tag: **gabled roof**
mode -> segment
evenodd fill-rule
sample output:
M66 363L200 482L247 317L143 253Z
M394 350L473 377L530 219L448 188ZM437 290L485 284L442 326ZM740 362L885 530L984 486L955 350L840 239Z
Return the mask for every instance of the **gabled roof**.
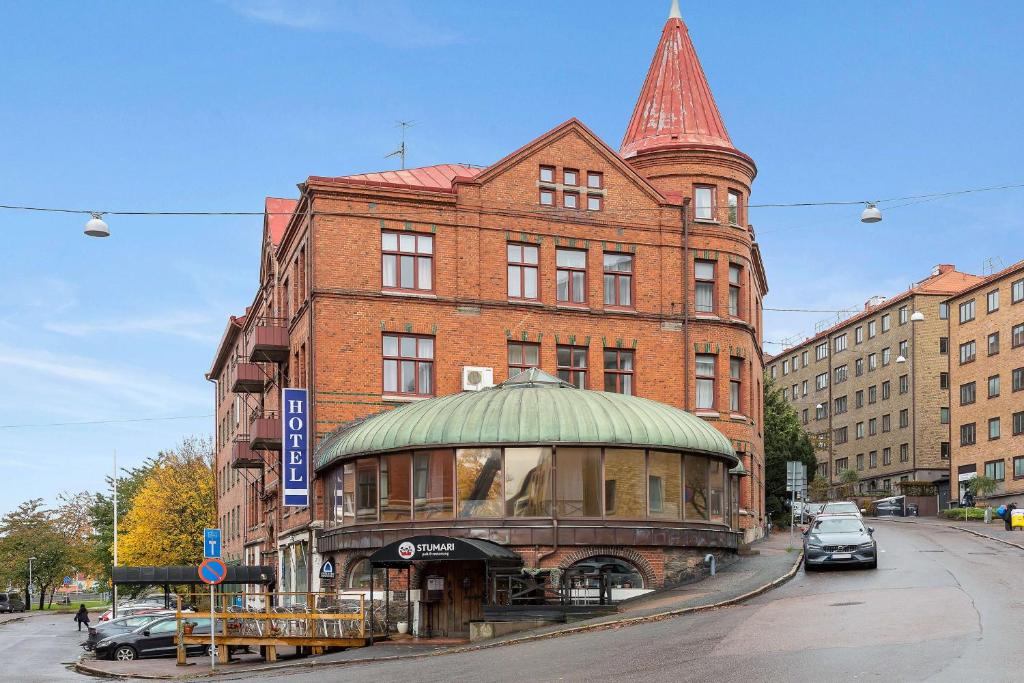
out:
M456 178L472 179L482 172L485 168L463 164L440 164L409 169L376 172L335 177L327 177L313 176L310 180L391 187L431 190L451 191Z
M238 334L245 327L246 315L240 316L229 316L228 322L217 349L214 360L209 371L205 375L206 379L213 380L227 359L229 353L232 349Z
M1024 259L1016 263L993 274L983 278L978 279L973 284L966 288L956 292L951 298L956 298L973 293L976 289L981 289L996 281L1019 274L1024 274Z
M619 151L625 159L645 151L668 147L707 146L724 148L735 151L684 23L674 7L666 23Z
M281 198L267 197L265 201L265 219L271 242L274 247L279 245L297 205L299 200Z

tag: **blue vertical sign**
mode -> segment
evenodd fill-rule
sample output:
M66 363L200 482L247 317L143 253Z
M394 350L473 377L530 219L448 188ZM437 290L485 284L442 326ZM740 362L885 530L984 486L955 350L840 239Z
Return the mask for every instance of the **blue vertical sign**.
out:
M219 558L221 555L221 530L208 528L204 530L204 558Z
M308 398L306 389L296 388L282 388L282 423L283 437L282 450L283 506L309 506Z

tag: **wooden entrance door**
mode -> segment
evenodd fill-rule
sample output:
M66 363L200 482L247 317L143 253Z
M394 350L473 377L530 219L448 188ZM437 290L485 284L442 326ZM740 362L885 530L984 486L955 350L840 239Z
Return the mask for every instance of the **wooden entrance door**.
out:
M440 600L429 604L429 621L433 635L437 637L464 638L469 636L470 621L482 619L485 593L485 564L480 561L453 561L429 565L423 574L422 590L427 591L427 576L444 577L444 590Z

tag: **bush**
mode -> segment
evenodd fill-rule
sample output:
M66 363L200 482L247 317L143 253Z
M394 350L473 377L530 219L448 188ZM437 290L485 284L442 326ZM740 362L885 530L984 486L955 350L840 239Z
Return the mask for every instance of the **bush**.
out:
M933 496L937 495L937 490L933 482L923 481L905 481L901 482L896 482L896 484L903 495L912 496Z
M954 520L964 520L964 508L955 508L940 511L940 515L944 518ZM973 508L967 508L967 520L984 520L984 508L971 507ZM993 512L993 518L995 518L994 511Z

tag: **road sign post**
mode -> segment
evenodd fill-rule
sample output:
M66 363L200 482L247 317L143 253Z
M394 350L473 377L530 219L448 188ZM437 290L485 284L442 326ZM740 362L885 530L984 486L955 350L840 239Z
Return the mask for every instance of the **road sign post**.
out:
M198 569L198 574L201 581L210 585L210 647L211 671L215 669L215 633L216 629L215 614L215 586L223 581L227 573L226 564L220 559L221 551L221 529L204 529L203 545L205 558Z
M787 461L787 480L786 489L791 495L791 517L790 534L791 546L793 542L795 530L795 505L796 495L799 491L803 499L805 496L807 486L806 475L806 465L798 461Z

